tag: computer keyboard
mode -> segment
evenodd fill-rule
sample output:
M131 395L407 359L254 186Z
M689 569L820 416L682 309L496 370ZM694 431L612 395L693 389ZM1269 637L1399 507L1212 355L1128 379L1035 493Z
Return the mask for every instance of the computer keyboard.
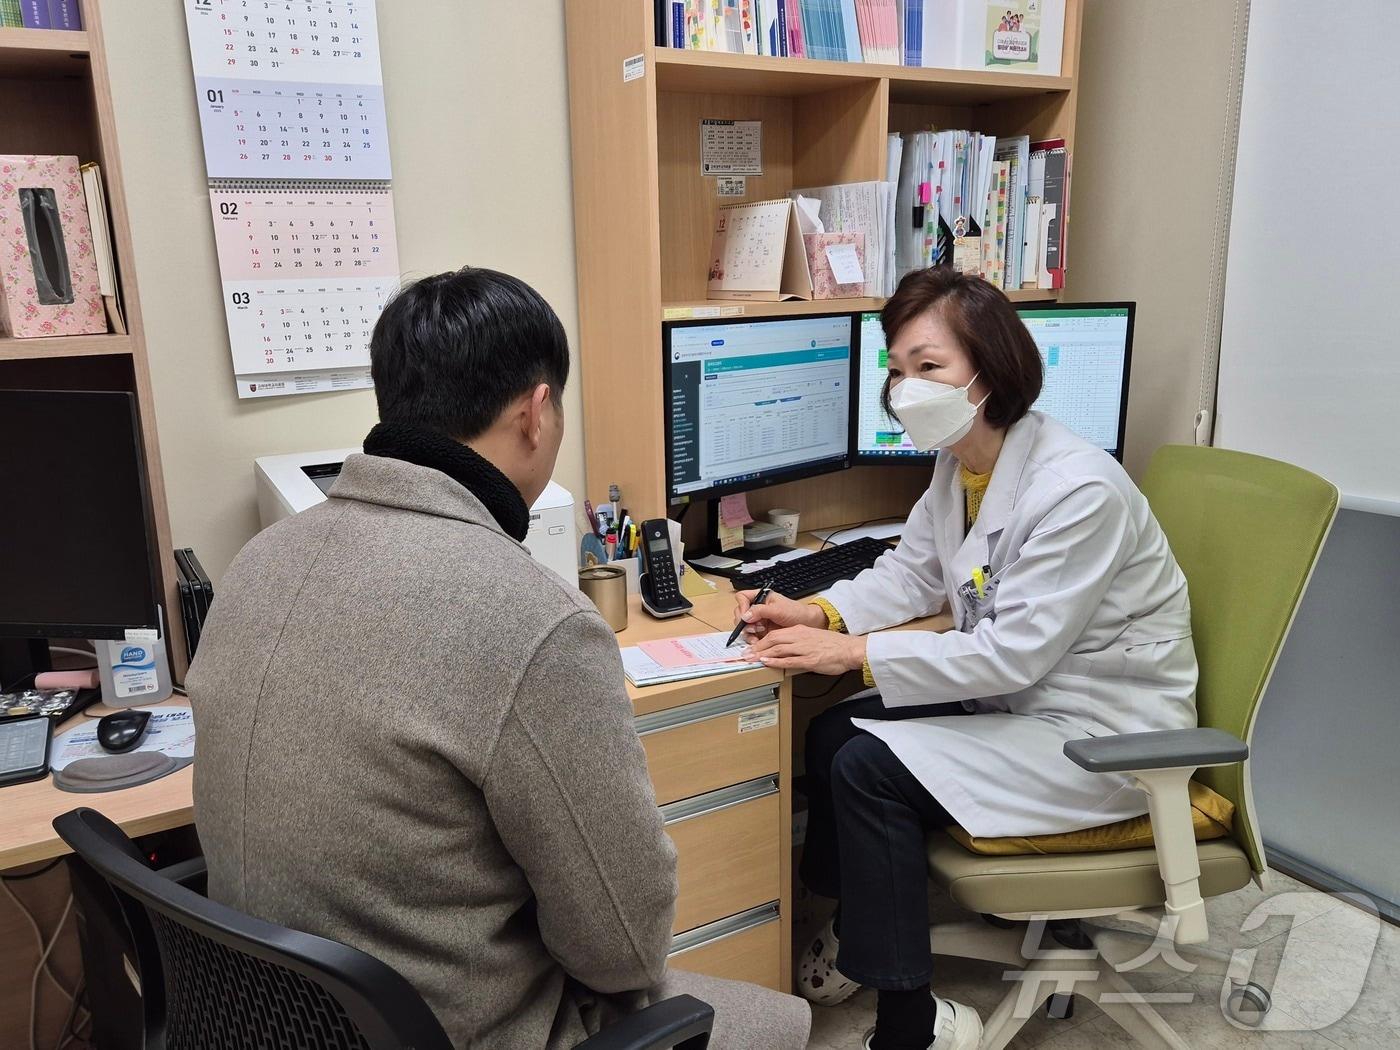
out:
M871 567L880 556L892 548L885 541L864 537L848 542L827 547L804 557L777 564L770 568L733 577L734 589L751 589L769 585L778 593L791 598L799 598L818 593L840 580L853 578L865 569Z

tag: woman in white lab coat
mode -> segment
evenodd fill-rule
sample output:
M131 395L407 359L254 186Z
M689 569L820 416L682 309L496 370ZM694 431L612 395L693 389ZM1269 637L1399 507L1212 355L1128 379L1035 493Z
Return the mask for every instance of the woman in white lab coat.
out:
M1195 726L1196 669L1185 580L1145 499L1116 461L1048 417L1028 410L1040 393L1042 366L1037 348L1007 298L990 284L941 267L907 275L881 314L890 356L885 401L920 449L940 449L931 485L911 513L897 548L852 580L839 583L808 604L773 595L760 607L743 591L737 605L754 653L769 666L831 674L860 669L876 694L835 706L814 720L805 742L810 817L801 877L813 891L840 900L839 911L800 962L800 987L814 1002L834 1004L863 984L880 990L877 1025L864 1044L878 1050L975 1048L982 1025L972 1009L931 996L924 838L928 828L956 823L978 837L1031 836L1095 827L1147 812L1145 796L1126 776L1086 772L1063 755L1064 742L1083 737ZM957 629L945 633L885 629L938 612L947 603Z

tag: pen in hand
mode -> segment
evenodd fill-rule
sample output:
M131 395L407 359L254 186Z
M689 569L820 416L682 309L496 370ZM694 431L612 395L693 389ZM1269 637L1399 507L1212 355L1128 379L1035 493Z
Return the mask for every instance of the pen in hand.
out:
M763 604L766 600L771 590L771 585L764 585L759 591L751 603L751 607ZM727 640L726 647L732 646L747 624L741 618L734 628Z

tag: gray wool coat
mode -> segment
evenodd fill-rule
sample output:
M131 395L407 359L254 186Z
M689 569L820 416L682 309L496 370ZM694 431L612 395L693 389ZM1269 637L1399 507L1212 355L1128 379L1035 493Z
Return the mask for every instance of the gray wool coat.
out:
M686 990L717 1006L716 1047L803 1047L810 1015L804 1002L763 989L665 970L676 894L675 851L663 829L634 725L614 637L587 599L535 562L468 490L439 471L391 459L353 455L325 503L263 531L243 549L223 578L187 681L196 722L195 813L214 898L260 918L357 946L395 968L420 991L457 1047L570 1048L608 1020L657 998Z

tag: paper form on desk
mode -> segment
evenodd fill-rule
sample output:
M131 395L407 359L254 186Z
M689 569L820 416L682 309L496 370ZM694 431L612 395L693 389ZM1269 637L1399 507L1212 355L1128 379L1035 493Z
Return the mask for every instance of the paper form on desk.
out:
M741 655L745 647L744 642L727 649L724 644L729 632L707 634L645 643L621 649L621 657L626 677L634 686L645 686L760 668L762 662L744 660ZM669 662L662 663L657 654Z
M727 632L658 640L639 643L638 647L661 666L670 669L737 661L744 662L742 654L747 647L746 643L737 642L732 646L726 647Z

